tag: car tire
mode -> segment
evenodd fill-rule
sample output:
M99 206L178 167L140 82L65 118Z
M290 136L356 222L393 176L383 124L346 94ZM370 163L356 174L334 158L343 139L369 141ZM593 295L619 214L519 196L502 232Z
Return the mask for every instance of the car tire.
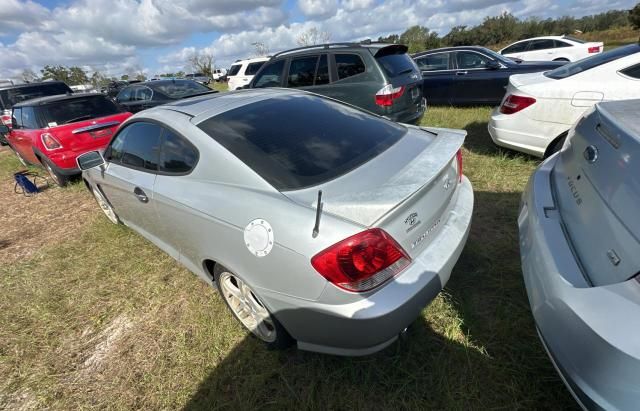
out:
M220 264L215 264L213 272L216 286L226 305L240 323L255 336L264 342L269 349L284 349L292 345L294 340L262 302L259 297L246 282Z
M69 176L64 175L58 172L55 168L47 159L43 159L42 157L38 157L42 165L47 172L51 178L58 186L63 187L67 185L69 181Z
M87 184L88 187L99 206L109 221L114 224L121 224L121 221L111 205L98 187L92 186Z

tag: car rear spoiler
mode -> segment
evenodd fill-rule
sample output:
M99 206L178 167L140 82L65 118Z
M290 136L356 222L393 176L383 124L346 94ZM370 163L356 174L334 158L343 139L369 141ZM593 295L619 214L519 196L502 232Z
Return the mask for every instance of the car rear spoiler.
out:
M76 134L91 131L93 131L118 125L120 124L120 121L108 121L110 122L99 123L87 126L72 130L72 134Z
M407 53L408 49L408 47L404 45L400 44L393 44L385 47L380 48L373 56L377 58L382 57L389 55L399 54L403 54Z

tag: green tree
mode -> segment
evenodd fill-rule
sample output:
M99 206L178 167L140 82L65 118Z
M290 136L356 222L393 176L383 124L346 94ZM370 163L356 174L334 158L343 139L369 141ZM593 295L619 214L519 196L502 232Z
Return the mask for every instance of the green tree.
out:
M90 83L89 78L84 70L80 67L76 66L73 66L68 69L69 75L69 80L68 85L76 85L85 84Z
M629 11L629 15L628 17L629 21L635 30L640 29L640 3L638 3L634 8Z
M69 70L65 67L60 65L56 66L45 65L43 69L40 70L42 75L42 80L49 80L62 81L69 84L69 79L70 75Z
M436 48L440 46L440 39L437 33L429 30L428 28L421 26L412 26L399 36L399 43L406 45L409 49L409 53L413 53L430 49Z
M123 74L120 79L125 81L129 80L129 75L127 74Z

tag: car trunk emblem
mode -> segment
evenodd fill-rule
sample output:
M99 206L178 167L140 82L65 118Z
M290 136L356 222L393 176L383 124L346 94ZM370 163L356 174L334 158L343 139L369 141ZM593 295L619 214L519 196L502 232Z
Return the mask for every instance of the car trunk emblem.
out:
M590 163L594 163L597 161L598 157L598 149L594 145L590 145L584 150L583 155L586 160Z

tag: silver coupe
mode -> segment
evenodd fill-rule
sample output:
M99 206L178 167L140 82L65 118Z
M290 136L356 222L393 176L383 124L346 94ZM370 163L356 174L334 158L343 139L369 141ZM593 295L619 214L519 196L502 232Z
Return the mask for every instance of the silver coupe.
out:
M640 406L640 221L638 215L640 156L640 100L599 103L586 113L569 132L562 150L545 161L533 175L524 194L519 217L520 243L523 273L530 304L541 340L557 370L568 388L583 408L593 410L639 410Z
M398 124L337 101L309 93L287 89L257 89L191 98L140 112L122 125L104 152L86 152L78 161L85 183L111 222L125 224L157 245L205 281L217 287L231 311L244 326L271 347L283 347L295 342L300 349L343 355L365 355L389 346L446 284L468 236L473 206L473 190L463 173L461 148L466 132L458 130L423 128Z

